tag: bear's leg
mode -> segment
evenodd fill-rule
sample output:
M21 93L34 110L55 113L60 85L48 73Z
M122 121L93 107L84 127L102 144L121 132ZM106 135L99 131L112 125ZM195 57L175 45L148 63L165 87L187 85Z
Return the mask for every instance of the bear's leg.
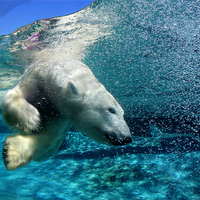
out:
M45 160L56 153L58 150L63 140L67 130L69 129L71 125L61 120L56 120L55 123L50 123L49 126L45 126L41 129L39 133L32 134L28 135L23 135L19 134L12 136L7 136L3 147L3 155L4 163L7 169L9 170L13 170L21 166L23 166L27 164L32 160L39 161Z
M23 135L17 135L13 136L7 136L3 147L3 155L4 163L7 169L9 170L13 170L19 167L27 164L31 161L33 154L34 150L35 152L35 148L34 141L30 134L28 137L27 137Z
M40 115L37 109L26 101L23 96L22 92L18 86L17 86L13 89L8 91L5 96L3 103L3 118L6 124L13 128L23 132L24 133L28 134L38 129L40 122Z
M23 166L27 164L32 160L40 161L45 160L57 152L64 138L64 137L57 139L59 140L52 141L48 135L41 135L35 134L37 135L20 135L10 136L6 137L3 148L3 155L4 163L7 169L9 170L13 170L19 167Z

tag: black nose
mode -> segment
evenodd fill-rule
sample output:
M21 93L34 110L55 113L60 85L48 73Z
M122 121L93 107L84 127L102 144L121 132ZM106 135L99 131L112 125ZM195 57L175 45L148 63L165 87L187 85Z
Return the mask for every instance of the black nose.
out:
M120 145L125 145L132 142L132 138L130 137L126 137L125 139L124 137L124 141L123 139Z
M107 135L108 140L114 145L116 146L120 146L125 145L132 142L132 140L131 136L128 136L124 138L118 138L117 139L116 134L110 134L112 135Z

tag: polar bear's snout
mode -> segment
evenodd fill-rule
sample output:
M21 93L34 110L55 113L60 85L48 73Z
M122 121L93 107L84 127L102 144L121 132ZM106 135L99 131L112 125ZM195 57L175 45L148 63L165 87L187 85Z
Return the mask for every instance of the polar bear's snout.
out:
M111 133L107 134L106 135L107 139L111 142L110 143L116 146L120 146L125 145L132 142L132 138L131 135L129 135L125 137L121 137L117 136L120 135L114 132Z
M116 116L112 116L112 117L109 124L109 129L107 130L111 130L106 133L106 137L107 139L112 145L119 146L125 145L132 142L132 139L131 134L129 128L126 123L123 117L123 116L118 115L120 116L114 115Z
M118 146L126 145L127 144L132 142L132 139L131 134L128 127L126 123L123 118L123 120L120 120L120 126L117 124L115 124L115 127L118 127L116 128L112 131L107 132L106 135L107 140L113 145Z

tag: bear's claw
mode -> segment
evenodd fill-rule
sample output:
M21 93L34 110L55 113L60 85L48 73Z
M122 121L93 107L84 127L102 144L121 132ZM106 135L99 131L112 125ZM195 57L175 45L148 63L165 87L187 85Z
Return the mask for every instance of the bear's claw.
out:
M2 154L2 158L6 158L7 156L7 152L3 152Z
M2 154L2 158L6 158L7 157L8 149L8 143L5 143L4 146Z
M8 148L9 143L5 142L7 143L4 143L3 152L2 153L2 157L4 161L5 166L6 166L10 163L5 159L8 157L8 152L9 146Z
M8 155L7 156L8 152L8 147L9 143L5 143L3 148L2 157L4 159L4 163L6 167L9 163L10 162L6 161L6 159Z

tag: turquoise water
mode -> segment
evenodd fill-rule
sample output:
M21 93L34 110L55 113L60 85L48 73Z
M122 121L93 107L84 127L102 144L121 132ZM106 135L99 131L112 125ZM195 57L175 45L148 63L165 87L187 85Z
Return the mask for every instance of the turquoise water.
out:
M0 36L0 102L6 90L12 88L24 71L35 61L55 53L72 58L79 59L90 67L95 75L115 97L125 110L125 117L133 136L132 144L118 148L108 147L94 142L72 129L67 135L65 141L61 147L59 153L47 161L38 163L33 162L26 166L11 172L6 171L1 157L0 164L1 175L0 184L1 199L114 199L118 200L135 199L151 200L170 199L178 199L183 200L200 199L200 159L199 130L200 100L199 96L200 78L200 42L200 2L196 0L175 1L171 0L165 1L156 0L152 1L109 0L99 0L73 15L41 20L20 28L10 35ZM5 136L11 132L0 120L0 147L2 147Z
M199 187L199 179L200 175L199 162L200 152L182 153L147 153L143 152L144 149L141 146L126 154L126 148L119 150L119 154L113 149L93 144L91 140L87 140L79 133L73 133L73 137L69 141L67 150L61 150L58 155L44 162L39 163L33 162L27 166L10 172L6 171L1 158L0 165L1 179L0 183L1 191L1 199L5 200L10 199L25 199L53 199L70 199L74 200L83 199L118 199L116 200L141 199L147 200L156 199L179 199L198 200L200 196Z

